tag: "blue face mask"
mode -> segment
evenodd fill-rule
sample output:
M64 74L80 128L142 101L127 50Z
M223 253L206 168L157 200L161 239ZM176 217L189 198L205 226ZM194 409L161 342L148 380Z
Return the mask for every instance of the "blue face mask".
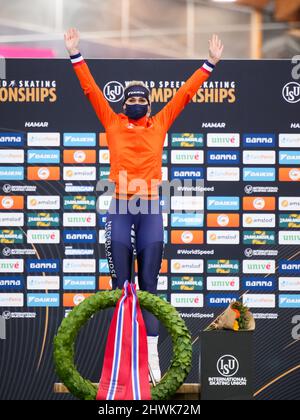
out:
M126 116L128 116L128 118L136 120L141 118L145 116L147 113L148 109L148 105L136 104L134 104L130 105L126 104L125 113Z

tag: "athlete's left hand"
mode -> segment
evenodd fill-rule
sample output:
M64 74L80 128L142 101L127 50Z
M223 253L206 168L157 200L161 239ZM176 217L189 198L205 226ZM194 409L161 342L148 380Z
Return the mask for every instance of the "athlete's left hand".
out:
M224 47L221 40L220 39L215 33L209 41L209 59L208 59L211 64L215 65L220 61Z

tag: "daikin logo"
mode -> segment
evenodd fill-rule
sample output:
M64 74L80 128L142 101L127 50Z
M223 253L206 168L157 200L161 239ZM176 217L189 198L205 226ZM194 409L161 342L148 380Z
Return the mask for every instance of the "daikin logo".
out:
M203 227L204 219L204 215L202 214L187 213L183 214L178 213L174 213L172 214L171 215L171 226L174 227Z
M243 171L243 180L246 181L263 181L268 182L275 181L276 174L275 169L276 168L244 168Z
M86 147L90 146L91 147L95 147L96 145L96 134L94 133L64 133L63 142L64 142L64 146L73 146Z
M292 151L281 151L279 154L279 163L283 165L286 164L300 165L300 152L298 151L290 152Z
M64 276L63 279L63 289L66 290L94 290L96 286L95 281L95 276Z
M282 308L300 308L300 295L294 295L290 294L292 295L279 295L279 307Z
M30 292L27 296L27 306L30 307L58 307L59 305L59 294L54 293L44 294L30 294Z
M207 197L207 210L239 210L240 208L240 198L238 197L227 197L215 196L217 197L212 196L211 197Z

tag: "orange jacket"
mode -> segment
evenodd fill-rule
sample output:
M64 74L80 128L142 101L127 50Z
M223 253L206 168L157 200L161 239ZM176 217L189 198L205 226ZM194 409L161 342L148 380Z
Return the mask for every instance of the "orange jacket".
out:
M127 198L134 194L150 199L158 198L158 186L161 182L162 176L162 154L165 137L168 130L176 118L193 97L204 81L208 79L213 68L211 64L206 62L181 86L174 96L161 111L151 117L146 116L138 120L132 120L122 113L118 114L113 111L90 72L88 66L81 55L71 56L73 67L85 94L91 103L98 117L105 129L110 156L110 172L109 179L116 184L115 195L120 198Z

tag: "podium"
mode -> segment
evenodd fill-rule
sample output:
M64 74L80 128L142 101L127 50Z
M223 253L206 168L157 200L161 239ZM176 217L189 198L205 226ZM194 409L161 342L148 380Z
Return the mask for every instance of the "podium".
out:
M253 332L240 332L220 330L215 330L211 331L203 331L200 336L200 349L199 372L201 387L201 400L248 400L253 399Z

